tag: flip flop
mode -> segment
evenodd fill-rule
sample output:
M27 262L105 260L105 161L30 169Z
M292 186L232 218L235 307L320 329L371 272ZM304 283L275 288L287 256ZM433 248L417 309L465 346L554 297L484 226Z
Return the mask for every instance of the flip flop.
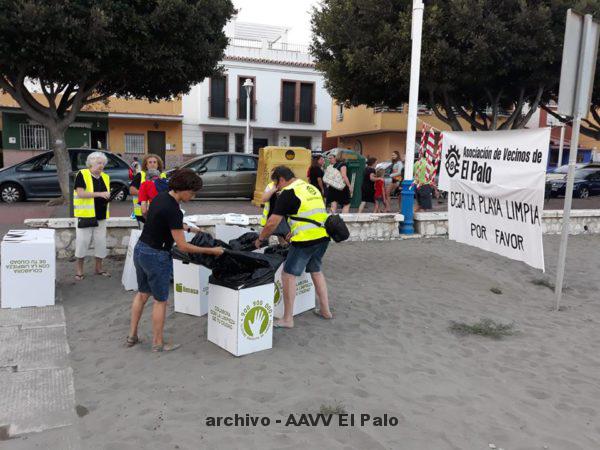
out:
M141 341L140 340L138 337L139 336L127 336L126 341L127 348L128 347L132 347Z
M76 274L74 278L75 278L76 281L82 281L85 277L85 275L81 274L83 275L78 275Z
M181 347L181 344L164 344L160 345L153 345L152 348L152 352L168 352L173 351Z
M109 278L111 277L111 274L105 271L101 271L103 272L95 272L95 274L99 276L103 276Z
M294 327L289 327L281 325L282 324L274 323L273 326L274 329L290 329Z

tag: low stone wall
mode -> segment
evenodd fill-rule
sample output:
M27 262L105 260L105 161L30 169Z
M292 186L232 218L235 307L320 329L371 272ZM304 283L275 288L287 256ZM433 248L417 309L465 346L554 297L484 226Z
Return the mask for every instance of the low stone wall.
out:
M392 240L404 238L429 237L442 237L448 235L448 225L447 212L415 213L415 235L409 236L399 236L398 227L399 223L403 221L403 216L399 214L346 214L342 215L349 229L351 241ZM57 256L61 258L72 257L74 253L75 235L75 218L48 218L46 219L26 219L25 224L30 227L39 228L51 228L56 229L57 249ZM109 251L109 255L125 255L131 230L137 228L137 222L129 218L110 218L107 224L107 244ZM600 234L600 210L573 210L571 214L570 227L570 234ZM214 234L214 227L218 224L226 225L225 215L197 215L185 217L187 222L194 223L202 230ZM562 211L552 210L543 212L543 233L548 234L560 234L562 227ZM249 227L259 230L260 215L248 216L250 222Z
M422 212L420 213L415 213L415 232L423 236L443 236L448 234L448 212ZM600 210L572 210L569 223L569 233L573 235L584 234L596 234L600 233ZM562 232L563 216L563 210L548 210L543 212L542 221L543 234L559 234Z
M350 240L357 241L399 239L398 224L403 220L403 216L399 214L342 214L351 234ZM26 219L25 224L30 227L37 228L52 228L56 230L56 239L57 255L60 259L74 256L75 238L75 218L47 218L45 219ZM110 255L122 255L126 254L131 230L138 228L137 221L127 218L118 218L108 218L107 227L107 245ZM215 225L219 224L226 225L225 215L194 215L196 216L186 216L187 223L195 223L197 227L206 232L213 233ZM249 227L259 229L260 215L248 216L250 222Z

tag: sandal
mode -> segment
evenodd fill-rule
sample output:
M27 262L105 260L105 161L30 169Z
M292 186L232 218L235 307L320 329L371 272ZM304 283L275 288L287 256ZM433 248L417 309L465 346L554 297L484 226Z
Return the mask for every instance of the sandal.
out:
M103 272L97 272L94 274L101 276L103 276L109 278L111 277L111 274L105 271L101 271Z
M160 345L153 345L152 348L152 352L166 352L173 351L177 349L182 346L179 344L162 344Z
M75 276L75 280L78 281L82 281L85 277L85 275L81 274L82 275L76 274Z
M128 347L132 347L138 343L140 342L138 336L127 336L126 341L127 348Z

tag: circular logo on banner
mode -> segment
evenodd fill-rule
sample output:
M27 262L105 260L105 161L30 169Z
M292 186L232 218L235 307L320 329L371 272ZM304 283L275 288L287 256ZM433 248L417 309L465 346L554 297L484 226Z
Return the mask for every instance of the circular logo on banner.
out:
M285 158L290 161L295 159L295 152L292 150L287 150L285 154Z
M245 337L252 340L258 339L265 335L269 326L271 318L271 312L268 311L266 307L262 305L262 302L253 302L259 304L242 312L242 331Z
M459 171L459 167L460 155L456 147L457 146L451 146L448 150L446 155L446 159L445 166L447 173L450 177L454 177Z

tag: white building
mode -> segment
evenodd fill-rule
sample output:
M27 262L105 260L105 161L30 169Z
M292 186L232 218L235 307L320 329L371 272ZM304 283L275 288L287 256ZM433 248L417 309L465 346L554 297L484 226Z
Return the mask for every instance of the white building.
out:
M257 153L259 148L269 145L292 146L301 146L315 150L321 150L323 132L330 129L332 99L325 89L323 76L316 71L307 47L286 43L286 28L236 22L231 22L225 31L231 40L222 63L225 77L207 79L192 88L189 94L183 96L183 155L204 154L219 151L244 152L246 124L246 92L242 85L249 77L253 83L250 122L251 151Z

